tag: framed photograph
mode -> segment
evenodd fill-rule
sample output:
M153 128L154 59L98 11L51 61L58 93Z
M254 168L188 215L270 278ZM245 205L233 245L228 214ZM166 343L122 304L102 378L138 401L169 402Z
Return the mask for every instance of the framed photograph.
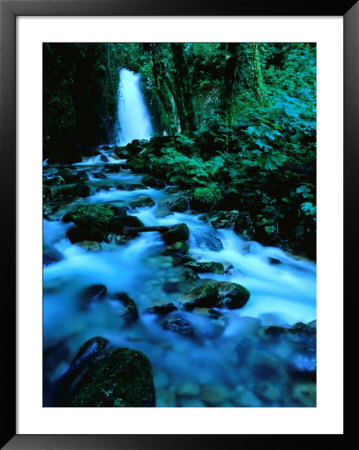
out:
M350 337L344 352L344 281L348 292L352 292L353 270L344 271L344 250L348 260L356 247L354 179L357 165L358 75L357 47L359 6L352 0L328 7L323 3L295 5L263 2L211 5L202 2L128 1L1 1L1 159L4 211L3 327L2 444L7 448L175 448L229 445L262 445L269 439L276 447L320 438L344 449L354 421L343 414L351 399L349 379L344 399L344 355L346 375L354 372ZM353 302L345 304L346 317L354 317ZM352 239L344 243L344 205L347 213L345 226Z

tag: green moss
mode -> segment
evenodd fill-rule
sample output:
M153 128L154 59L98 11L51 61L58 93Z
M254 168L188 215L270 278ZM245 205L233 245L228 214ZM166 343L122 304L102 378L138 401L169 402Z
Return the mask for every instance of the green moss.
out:
M194 190L191 201L191 207L198 211L208 211L217 204L218 204L221 198L220 192L216 189L212 189L207 187L199 187Z
M68 213L63 217L63 221L68 222L73 221L77 226L94 227L103 229L108 227L115 214L114 208L110 205L101 205L95 204L93 205L84 205L76 207L75 209Z

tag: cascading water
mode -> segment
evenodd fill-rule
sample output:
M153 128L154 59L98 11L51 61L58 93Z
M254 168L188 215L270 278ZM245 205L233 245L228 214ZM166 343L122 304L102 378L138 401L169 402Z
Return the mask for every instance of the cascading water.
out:
M289 329L297 322L309 323L316 318L316 268L314 263L291 257L278 248L263 246L256 242L247 243L229 229L216 230L201 220L201 216L189 210L185 213L171 212L169 206L182 195L166 189L152 189L140 184L143 174L133 174L112 151L99 148L99 155L69 166L70 171L77 176L87 176L86 183L92 192L86 198L71 200L59 206L56 201L47 205L47 218L44 222L44 246L46 253L44 260L44 345L46 357L44 361L45 379L44 395L45 403L51 406L51 387L67 370L74 356L83 343L94 336L103 336L114 346L127 347L144 352L152 363L158 406L313 406L312 383L291 378L293 372L305 369L311 374L316 351L311 342L303 351L303 343L290 334L266 335L266 327ZM185 222L190 229L189 256L200 262L221 262L226 270L223 274L212 273L200 274L200 278L238 283L249 289L251 297L242 309L217 311L217 316L182 309L180 300L199 280L191 278L183 263L164 253L166 247L158 232L141 233L123 246L113 242L102 242L90 250L71 243L65 233L74 224L62 223L63 216L77 205L108 204L127 208L130 215L138 217L145 226L167 226ZM149 139L152 131L150 121L139 86L139 76L122 68L119 92L119 119L121 123L120 146L135 139ZM79 294L91 284L106 285L108 298L91 303L85 310L79 306ZM113 296L123 291L135 301L139 314L138 320L129 326L123 323L123 307ZM162 329L164 319L188 319L194 330L196 338L190 338ZM145 312L150 307L173 302L179 309L163 317ZM44 174L49 180L56 176L57 168L44 164ZM154 206L140 207L132 202L145 197L153 200Z
M150 116L145 103L143 94L140 87L140 75L132 72L126 69L121 69L120 74L118 92L118 128L117 145L123 146L135 139L150 139L153 133Z

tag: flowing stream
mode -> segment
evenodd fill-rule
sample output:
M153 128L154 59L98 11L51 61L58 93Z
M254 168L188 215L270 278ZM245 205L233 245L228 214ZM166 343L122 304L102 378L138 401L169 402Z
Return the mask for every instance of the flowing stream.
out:
M169 206L180 194L169 193L167 187L162 189L142 188L128 191L128 186L140 183L143 174L135 174L123 167L125 160L117 158L111 151L99 148L99 155L68 166L73 173L86 172L91 192L88 197L57 206L44 221L44 245L58 256L57 260L44 266L44 348L56 349L44 365L50 384L63 374L79 348L86 340L96 336L102 336L110 340L112 345L138 349L147 355L153 367L158 406L293 406L301 403L294 394L296 386L286 371L288 362L306 364L313 363L298 348L285 340L268 340L263 333L264 326L278 326L289 327L298 322L308 323L316 319L316 267L314 263L292 257L278 248L262 246L259 242L245 242L230 229L215 230L190 210L185 213L170 213ZM158 232L146 232L124 245L103 242L94 252L70 243L65 232L72 225L61 221L63 215L77 205L88 203L108 203L129 207L129 214L137 216L146 226L171 225L185 222L190 230L189 255L199 261L223 262L226 272L222 275L211 273L198 275L203 278L235 282L244 286L252 293L248 302L242 309L220 311L220 318L215 318L197 312L175 311L164 317L146 313L146 309L152 306L172 302L178 305L182 296L196 283L173 257L164 255L165 246ZM138 83L138 76L123 70L121 75L124 103L119 110L122 131L121 144L136 138L149 138L151 131L150 122L143 121L144 113ZM78 295L85 287L98 283L105 284L109 294L105 301L93 302L85 312L78 306ZM126 292L136 303L140 318L131 325L123 325L123 306L110 298L116 292ZM162 329L161 324L166 318L186 318L193 326L196 338L190 338ZM129 203L146 195L156 203L153 207L131 208ZM44 165L44 175L50 179L56 172L53 166ZM121 164L119 172L109 172L105 167L110 164ZM141 106L125 105L129 98L136 99Z

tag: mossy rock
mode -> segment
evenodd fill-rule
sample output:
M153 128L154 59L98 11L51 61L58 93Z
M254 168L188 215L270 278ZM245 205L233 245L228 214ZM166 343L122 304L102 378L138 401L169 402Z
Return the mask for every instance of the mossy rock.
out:
M169 230L162 234L162 238L166 244L172 244L179 241L185 241L189 239L190 233L189 229L187 225L183 223L177 225L171 226Z
M197 307L207 307L209 308L217 306L218 298L218 288L214 282L208 282L203 285L199 287L196 287L189 291L183 298L185 302L185 310L192 310Z
M232 229L239 215L238 211L234 210L229 212L225 211L212 211L205 214L200 218L210 224L216 229L223 228L228 228Z
M138 199L129 203L130 207L133 208L151 207L155 205L155 203L150 197L146 196L140 196Z
M189 207L189 203L188 200L182 197L180 198L178 198L169 208L170 211L175 212L183 212L187 211Z
M112 222L115 217L125 217L126 213L125 209L113 206L113 205L91 204L87 205L82 205L77 207L63 216L63 222L74 222L77 226L84 227L94 227L98 229L106 230L109 229Z
M145 172L149 170L149 165L146 159L139 156L132 159L129 159L127 162L128 167L130 168L132 172L137 173Z
M151 175L148 175L142 178L142 183L143 183L147 186L149 186L153 188L160 189L164 188L166 184L165 181L159 178L157 178Z
M139 351L126 348L118 348L106 354L106 356L95 364L87 371L79 382L71 398L68 403L68 406L75 407L144 407L155 406L155 394L152 369L151 364L147 357Z
M224 267L222 263L216 262L189 262L185 264L185 267L187 267L193 270L198 273L207 273L224 274Z
M189 293L184 296L185 306L186 310L192 310L197 307L201 307L214 308L212 307L227 309L235 309L243 307L247 302L250 296L249 291L244 287L236 283L217 281L208 281L202 286L192 289Z
M219 302L218 300L217 306L218 308L231 309L235 309L243 307L246 304L250 297L250 292L246 288L239 284L230 282L220 281L215 283L218 290Z
M134 183L126 185L125 184L124 189L127 191L144 190L148 189L147 188L143 183Z
M190 248L189 244L186 242L180 241L182 242L176 242L173 244L167 247L163 252L164 255L169 255L182 256L187 254Z
M84 198L90 195L90 189L88 185L84 183L78 183L71 185L63 185L51 187L49 191L46 191L47 194L46 199L50 200L59 199L69 199L73 198L80 197Z
M190 200L191 208L197 211L202 212L206 212L211 210L219 202L221 197L219 191L210 188L204 187L200 187L195 189Z

